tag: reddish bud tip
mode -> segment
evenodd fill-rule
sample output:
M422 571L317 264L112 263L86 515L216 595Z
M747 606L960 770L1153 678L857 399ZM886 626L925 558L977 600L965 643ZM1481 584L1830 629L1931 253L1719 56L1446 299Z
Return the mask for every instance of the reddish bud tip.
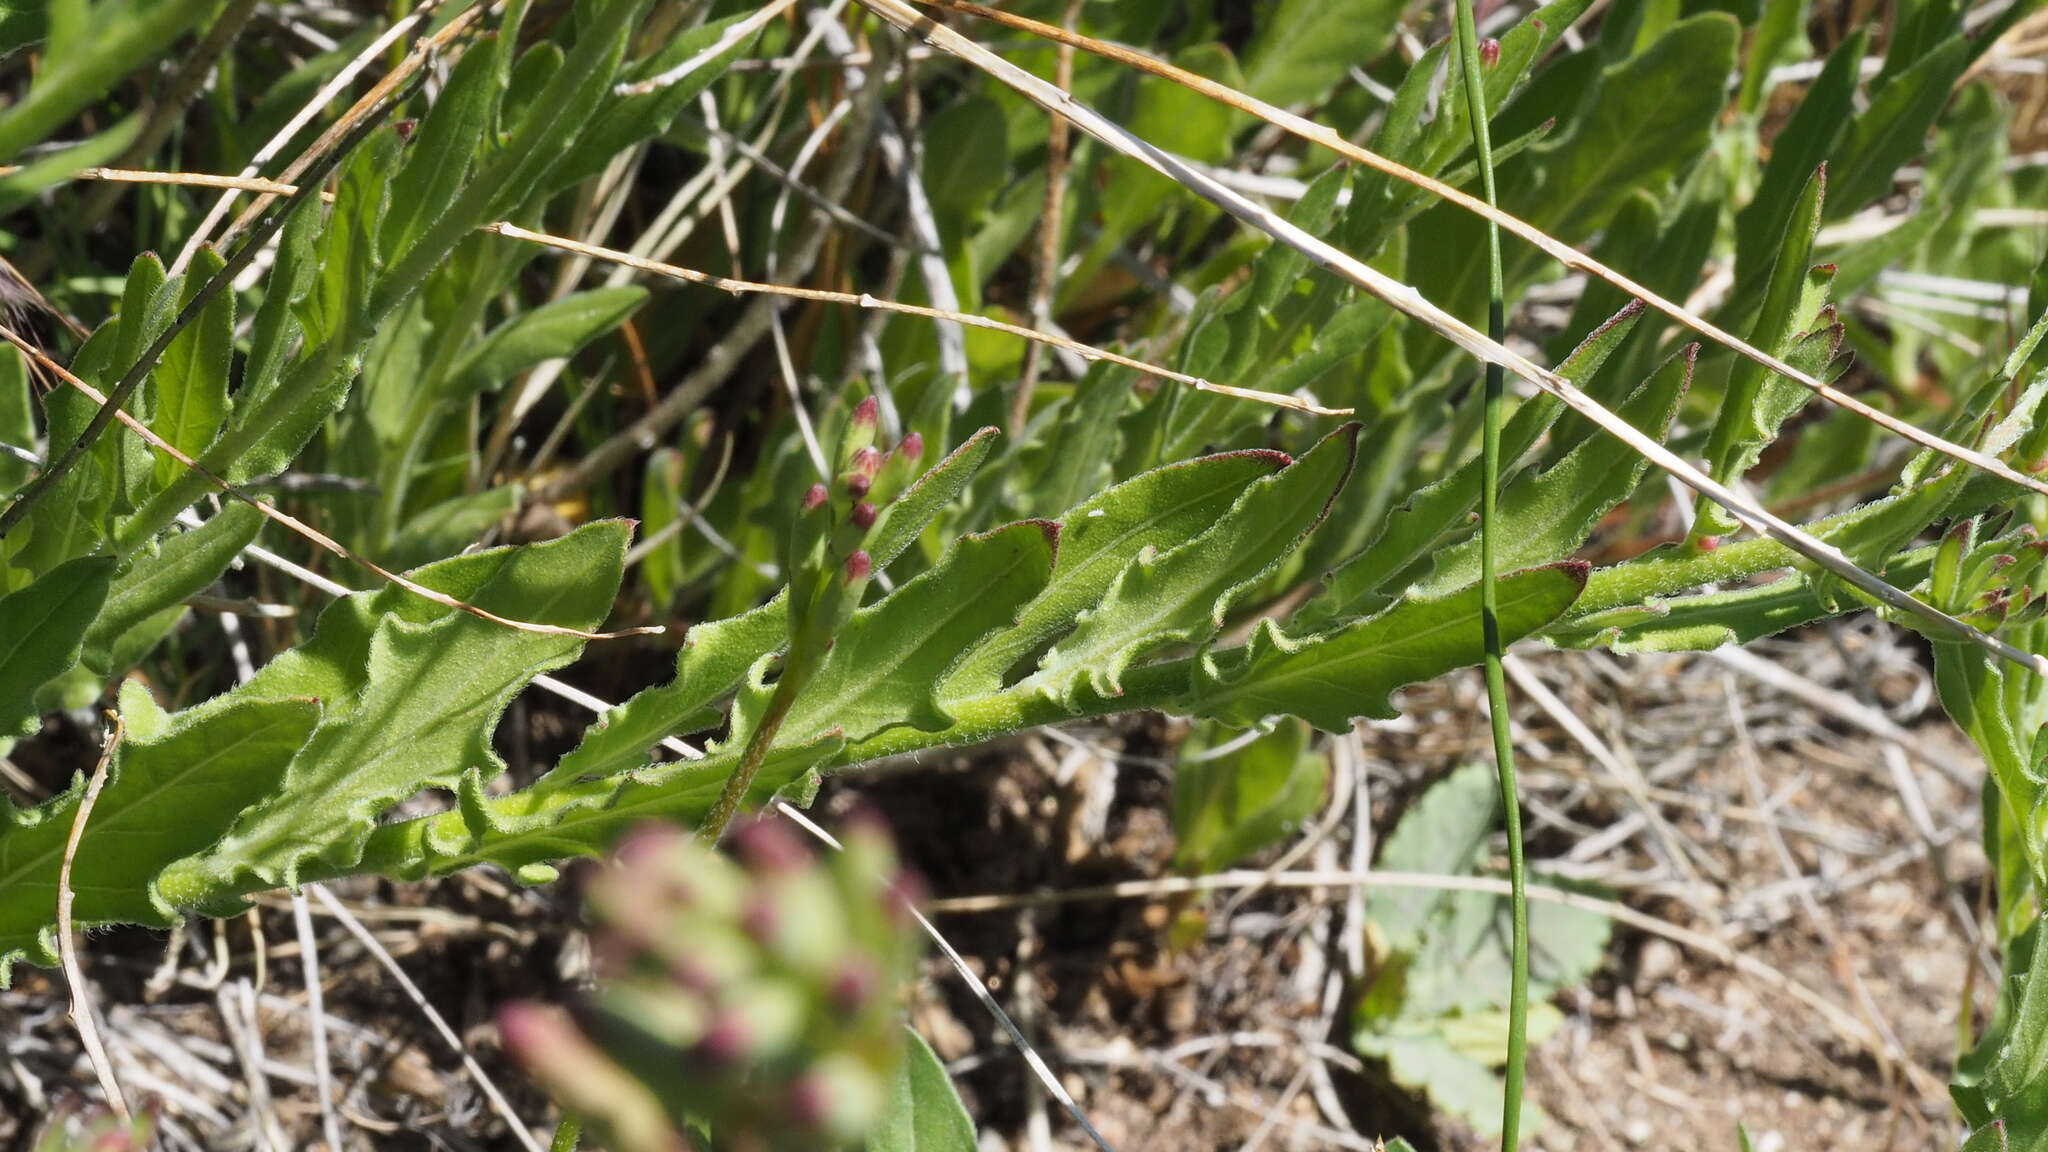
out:
M1709 552L1717 550L1721 542L1717 536L1704 536L1698 540L1697 545L1700 551Z
M920 458L923 452L924 446L923 438L919 433L912 431L906 435L897 447L897 451L905 460L914 461Z
M872 557L864 550L857 550L848 557L844 565L844 573L848 582L859 582L867 579L872 571Z
M785 872L804 867L810 863L810 853L782 821L771 819L756 819L736 828L733 834L733 843L738 855L752 868L765 872Z
M800 1125L812 1129L822 1128L830 1116L830 1090L821 1077L814 1075L805 1075L792 1084L789 1090L788 1105L791 1114Z
M874 505L863 500L855 504L851 511L850 517L853 524L863 532L873 527L878 514L877 510Z
M831 1005L842 1014L853 1015L868 1003L878 983L875 973L869 965L856 960L847 962L832 979L827 992Z
M865 497L872 487L872 481L868 474L854 472L847 475L845 481L845 487L848 493L857 500Z
M1501 55L1501 44L1497 39L1489 37L1481 41L1479 48L1479 53L1482 65L1489 70L1498 65Z
M864 477L871 478L878 473L884 459L883 454L871 446L859 450L853 457L851 463L854 471Z
M869 396L861 401L856 407L851 418L854 425L859 426L873 427L879 420L879 402L875 397Z
M713 1020L697 1046L697 1053L708 1062L721 1065L732 1064L744 1056L749 1046L748 1030L738 1018L729 1012L721 1012Z
M814 511L825 504L829 498L829 491L823 483L814 483L805 493L802 503L802 511L807 512Z
M414 134L418 124L417 119L403 119L395 122L394 127L400 142L409 142Z
M779 917L773 903L766 899L757 899L750 902L742 912L740 920L742 930L755 942L764 946L771 944L778 932Z

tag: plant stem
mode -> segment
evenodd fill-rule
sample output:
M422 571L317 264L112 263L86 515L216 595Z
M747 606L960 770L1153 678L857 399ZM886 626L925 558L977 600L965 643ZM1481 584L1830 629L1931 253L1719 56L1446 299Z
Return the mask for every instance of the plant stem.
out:
M697 836L709 844L716 844L744 801L779 732L815 661L805 658L793 646L785 658L785 670L749 738L739 762L727 779L711 809L696 829Z
M1488 363L1485 370L1481 502L1481 615L1485 656L1484 668L1493 742L1507 831L1511 890L1512 960L1507 1061L1502 1116L1501 1147L1510 1152L1518 1146L1521 1104L1525 1074L1529 970L1529 935L1525 864L1497 605L1495 532L1505 374L1499 363ZM1465 92L1484 198L1489 206L1497 206L1485 92L1472 0L1456 0L1456 23ZM1489 337L1497 343L1503 339L1505 324L1504 289L1498 226L1488 219Z

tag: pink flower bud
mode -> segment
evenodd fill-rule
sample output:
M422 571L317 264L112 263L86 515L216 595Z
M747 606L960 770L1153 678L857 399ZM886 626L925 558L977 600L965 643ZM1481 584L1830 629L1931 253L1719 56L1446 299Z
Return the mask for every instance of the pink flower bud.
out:
M708 1062L717 1065L730 1065L744 1057L750 1045L749 1030L737 1016L730 1012L720 1012L713 1020L697 1046L696 1052Z
M859 450L852 458L852 469L863 477L871 478L877 474L884 460L883 454L871 446Z
M848 494L858 500L866 496L872 486L872 481L869 475L859 472L853 472L846 475L844 485Z
M851 511L850 517L852 522L856 527L865 532L871 528L876 520L878 513L874 505L864 500L855 504Z
M1700 538L1697 545L1700 551L1709 552L1717 550L1721 542L1717 536L1705 536Z
M789 1110L799 1124L807 1128L815 1129L822 1128L831 1115L830 1091L822 1077L813 1074L803 1076L790 1086L788 1101Z
M1490 70L1498 65L1501 54L1501 44L1496 38L1488 37L1479 44L1479 53L1482 66Z
M899 444L896 450L905 460L914 461L920 458L923 452L924 443L920 433L913 431L907 434Z
M877 424L879 417L879 403L876 397L870 396L861 401L852 413L851 420L854 426L871 429Z
M872 572L872 557L864 550L858 550L847 557L843 569L846 580L851 584L866 580Z
M802 503L802 510L807 513L814 511L825 504L829 498L829 491L823 483L814 483L805 493Z
M846 1015L854 1014L867 1004L874 992L878 982L871 966L858 960L850 960L832 978L827 993L830 1002L835 1009Z
M764 898L757 898L749 903L741 915L741 927L750 939L763 946L770 945L777 935L780 919L773 903Z
M734 829L732 839L736 852L749 867L760 872L775 873L792 871L807 866L811 861L810 853L782 820L761 818L748 821Z

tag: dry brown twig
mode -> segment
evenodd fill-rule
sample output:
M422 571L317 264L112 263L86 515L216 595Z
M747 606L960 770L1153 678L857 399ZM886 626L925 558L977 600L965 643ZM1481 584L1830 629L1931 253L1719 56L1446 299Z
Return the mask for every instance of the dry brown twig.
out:
M75 895L71 882L73 865L86 826L126 729L121 714L110 709L107 714L112 724L101 755L85 787L70 827L58 873L56 912L57 941L62 969L71 994L71 1016L89 1061L97 1077L108 1104L123 1124L131 1123L131 1114L98 1031L96 1011L89 986L83 973L73 935L72 912Z
M116 409L116 419L153 448L188 469L198 473L222 493L253 508L264 516L334 555L370 571L377 576L431 602L503 626L532 633L573 637L585 640L606 640L630 636L662 634L663 626L642 626L605 633L507 618L425 586L393 572L356 553L330 537L221 478L166 441L125 410ZM67 385L104 407L107 397L8 327L0 324L0 336Z

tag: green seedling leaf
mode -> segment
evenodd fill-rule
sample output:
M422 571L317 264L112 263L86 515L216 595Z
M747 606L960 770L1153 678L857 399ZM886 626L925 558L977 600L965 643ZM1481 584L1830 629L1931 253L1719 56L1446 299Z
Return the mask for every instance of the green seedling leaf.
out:
M1381 870L1452 876L1469 874L1481 858L1487 841L1500 827L1499 792L1491 766L1477 763L1460 767L1430 787L1401 818L1380 849L1376 865ZM1369 892L1366 906L1368 919L1386 935L1389 948L1413 954L1420 949L1447 894L1430 890L1386 888Z
M905 1054L890 1089L890 1099L883 1120L865 1141L866 1152L969 1152L977 1146L976 1129L940 1061L915 1030L906 1029Z
M102 674L114 671L110 658L120 638L155 616L177 606L214 583L246 546L255 540L265 518L253 507L237 501L227 503L219 513L200 526L168 538L159 546L139 552L115 580L96 619L86 634L83 657L86 666Z
M273 392L302 327L297 314L311 288L325 224L323 204L310 197L295 208L280 233L276 259L251 328L250 346L235 403L238 413L253 408Z
M1221 871L1291 836L1322 805L1328 774L1328 760L1309 750L1310 730L1307 724L1288 718L1264 733L1246 733L1216 724L1203 724L1190 734L1177 755L1173 787L1173 823L1178 844L1174 868L1189 875Z
M0 739L23 735L33 730L36 691L44 684L64 674L77 663L82 643L106 596L116 563L109 557L88 557L66 562L20 590L0 598Z
M1284 453L1251 451L1210 456L1152 470L1105 490L1062 515L1060 544L1050 582L1019 614L1014 625L983 642L963 659L942 690L942 699L960 699L999 691L1011 670L1049 644L1086 609L1099 603L1119 573L1146 550L1169 549L1209 529L1242 495L1249 484L1292 463Z
M1396 714L1388 698L1393 689L1479 662L1483 654L1478 611L1479 589L1473 586L1441 601L1404 600L1383 613L1322 634L1290 639L1270 620L1262 621L1245 648L1203 655L1195 672L1189 707L1195 714L1247 727L1270 715L1297 715L1327 732L1345 732L1354 717L1388 719ZM1552 621L1570 606L1584 586L1588 566L1570 562L1504 576L1499 583L1498 616L1504 643L1511 643Z
M1351 471L1359 426L1353 423L1327 436L1306 455L1272 476L1253 482L1214 526L1196 538L1160 554L1141 553L1120 571L1098 605L1080 615L1074 631L1048 652L1030 681L1049 694L1069 701L1085 688L1105 697L1121 694L1121 675L1136 659L1166 646L1203 643L1223 626L1232 603L1296 548L1321 519Z
M140 684L130 681L122 687L121 708L132 730L117 752L75 856L72 878L76 924L134 923L163 927L175 922L176 912L159 897L154 884L166 865L213 845L242 810L272 794L291 759L312 732L321 712L319 702L307 699L214 702L170 717L163 715ZM5 983L8 964L20 957L45 966L56 961L53 932L58 877L63 853L84 787L82 776L69 791L26 813L15 813L11 827L0 828L0 985Z

